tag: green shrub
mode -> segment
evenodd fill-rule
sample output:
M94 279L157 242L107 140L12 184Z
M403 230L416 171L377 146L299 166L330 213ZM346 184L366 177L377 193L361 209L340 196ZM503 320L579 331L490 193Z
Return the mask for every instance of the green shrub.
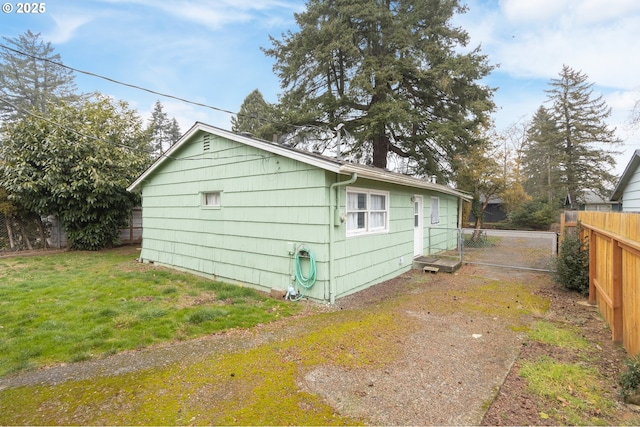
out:
M588 248L580 240L576 235L567 234L561 245L559 254L556 263L555 281L567 289L578 291L586 296L589 291L589 255Z
M627 369L621 373L619 378L620 392L621 396L626 400L633 395L640 393L640 353L624 362Z
M508 220L515 228L529 228L539 230L548 230L551 224L555 222L557 218L557 210L550 204L540 199L536 199L524 203L517 209L508 215Z

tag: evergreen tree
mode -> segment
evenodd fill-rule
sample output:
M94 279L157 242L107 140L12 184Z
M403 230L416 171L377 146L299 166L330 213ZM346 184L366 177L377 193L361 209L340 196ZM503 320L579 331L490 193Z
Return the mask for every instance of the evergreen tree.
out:
M563 183L561 164L562 154L562 144L556 122L547 110L541 106L536 112L527 131L527 143L525 147L523 158L523 170L525 178L525 191L532 197L538 199L544 198L549 204L555 204L560 199L566 196L566 188Z
M608 127L605 120L611 115L611 110L606 104L602 96L593 96L593 83L588 83L588 76L565 65L557 78L551 80L548 95L548 101L551 105L548 111L555 126L554 133L546 136L558 144L558 148L546 153L552 156L558 155L561 182L565 191L562 197L569 195L574 206L581 199L583 190L588 189L594 190L604 196L610 191L615 182L615 178L610 171L616 166L611 147L621 144L615 134L615 130Z
M172 146L180 138L181 134L179 126L175 118L170 120L166 112L164 112L164 108L159 99L154 105L154 109L149 120L147 130L150 135L152 148L155 154L159 156Z
M494 107L492 100L493 90L479 83L493 68L477 48L468 53L461 53L468 42L468 34L450 23L454 13L463 13L466 9L455 0L309 0L306 11L294 15L301 31L282 35L282 42L271 37L272 47L263 51L276 60L274 70L280 79L284 91L279 104L283 120L291 125L306 126L320 136L331 133L340 123L353 138L348 140L347 155L362 157L371 154L373 166L386 167L389 154L411 159L414 173L444 176L451 172L453 159L475 142L473 130L487 119L487 115Z
M50 43L46 43L41 40L40 35L28 31L16 38L3 37L5 46L0 48L0 98L6 102L0 102L0 117L5 121L13 121L21 118L31 111L45 113L50 102L75 102L79 99L73 73L69 70L56 64L62 63L60 55L54 53L54 49Z
M237 116L231 119L232 125L232 131L237 132L248 132L259 138L266 139L271 139L270 130L273 129L275 114L274 107L265 101L260 91L255 88L244 100Z

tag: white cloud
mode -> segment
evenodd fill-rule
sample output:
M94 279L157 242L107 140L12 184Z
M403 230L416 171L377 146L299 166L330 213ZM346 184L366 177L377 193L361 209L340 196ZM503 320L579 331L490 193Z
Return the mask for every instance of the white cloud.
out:
M504 16L509 22L516 23L537 23L550 20L556 16L567 7L568 4L572 3L571 0L501 0L500 7Z
M54 44L61 44L67 42L72 39L76 31L85 24L91 21L90 17L83 15L64 14L63 16L55 15L51 15L56 27L45 35L45 39Z
M488 54L492 62L501 64L501 71L518 78L546 79L555 78L564 64L588 74L590 80L603 86L628 90L640 85L637 72L640 68L640 16L640 2L632 0L501 0L499 9L489 8L477 0L469 0L470 10L467 16L461 19L462 26L470 32L473 45L482 44L483 51Z
M274 23L281 23L281 19L276 19L268 13L273 10L279 12L291 10L291 20L294 12L301 11L304 7L298 2L293 1L267 0L260 1L250 0L218 0L214 1L202 0L174 0L170 1L142 0L105 0L110 3L142 5L146 7L161 10L177 19L195 23L217 31L227 25L250 22L254 21L264 26Z

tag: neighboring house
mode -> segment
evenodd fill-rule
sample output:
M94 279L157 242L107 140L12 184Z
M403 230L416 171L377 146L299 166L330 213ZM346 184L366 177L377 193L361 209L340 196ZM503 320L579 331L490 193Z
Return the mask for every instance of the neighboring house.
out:
M608 199L601 197L599 194L592 190L584 190L582 196L582 200L578 200L578 210L587 211L614 212L620 211L620 202L616 201L612 201Z
M287 289L294 284L297 264L305 277L311 275L310 257L314 257L317 271L315 284L304 292L310 298L332 302L339 298L394 277L410 269L414 258L436 243L444 249L456 249L457 233L433 233L431 229L458 229L462 202L470 197L449 187L376 168L355 164L234 133L197 122L188 132L130 186L129 191L141 191L143 203L143 239L141 261L152 262L200 274L214 279L251 286L268 292L272 289ZM442 242L428 241L439 238Z
M622 212L640 212L640 150L636 150L628 164L610 198L613 201L618 201L622 203Z
M495 223L506 220L507 216L503 200L499 197L495 196L490 197L486 208L483 214L483 223ZM475 216L470 212L469 218L469 222L475 223ZM483 203L486 199L484 195L480 195L480 202Z

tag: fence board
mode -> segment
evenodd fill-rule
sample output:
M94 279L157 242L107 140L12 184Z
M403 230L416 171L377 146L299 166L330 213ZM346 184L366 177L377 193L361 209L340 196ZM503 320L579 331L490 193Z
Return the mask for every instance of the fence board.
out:
M611 328L613 340L620 341L632 356L640 351L640 286L640 214L609 212L590 212L584 211L578 213L578 219L582 225L589 240L590 260L590 302L597 304L601 313Z

